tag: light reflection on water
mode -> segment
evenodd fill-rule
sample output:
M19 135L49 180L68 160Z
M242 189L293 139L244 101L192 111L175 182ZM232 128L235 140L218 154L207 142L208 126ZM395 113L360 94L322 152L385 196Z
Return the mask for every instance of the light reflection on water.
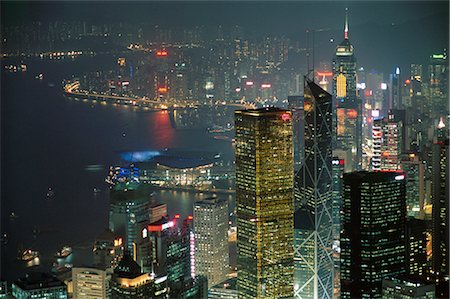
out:
M2 80L5 87L5 124L8 129L2 139L3 153L6 158L3 166L8 178L2 188L2 234L7 233L8 239L1 249L1 278L10 281L22 276L29 270L50 271L56 261L55 252L65 245L72 246L73 252L64 262L75 265L89 265L92 260L92 242L108 225L109 191L104 181L109 167L119 161L117 151L166 148L186 148L219 151L228 159L233 159L232 144L212 139L204 128L186 129L193 124L187 121L192 115L188 111L182 121L172 119L169 112L147 112L110 105L90 104L65 98L59 87L51 88L45 81L59 82L76 74L95 70L102 63L106 66L115 65L118 58L98 56L90 59L67 60L55 62L43 61L26 61L30 71L22 74L6 74ZM171 215L178 213L185 217L192 214L194 201L211 195L182 191L156 190L156 200L168 203L168 211ZM40 252L40 258L26 263L17 260L17 252L20 247L31 248ZM45 74L44 84L34 78L36 72ZM230 210L234 207L233 195L218 194L230 200ZM50 185L54 193L49 199L46 195ZM15 219L10 219L9 214L13 211L19 216ZM98 188L102 192L93 192L93 187ZM209 113L202 111L200 116ZM195 119L204 120L197 115Z

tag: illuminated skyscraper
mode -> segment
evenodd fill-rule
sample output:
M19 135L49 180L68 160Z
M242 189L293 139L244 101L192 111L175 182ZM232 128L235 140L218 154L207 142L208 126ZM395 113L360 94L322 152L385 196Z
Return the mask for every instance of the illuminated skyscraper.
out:
M334 272L332 252L333 231L332 164L332 96L312 81L306 80L304 90L305 137L304 162L300 170L296 175L295 202L296 209L302 210L303 221L296 222L295 244L296 270L294 278L295 290L295 298L333 298L333 278Z
M136 245L141 229L149 222L149 214L151 202L151 198L145 191L140 189L138 183L118 183L110 193L110 204L109 227L115 234L124 238L125 249L129 250L133 258L136 259Z
M403 123L394 117L394 114L390 113L387 118L375 119L373 123L373 140L372 163L372 170L392 170L394 171L400 169L400 165L402 148L402 140Z
M401 169L405 172L406 178L406 197L407 215L417 218L424 219L424 199L425 197L424 192L425 188L424 183L424 165L418 154L414 153L408 153L403 155L400 163Z
M292 138L292 112L275 108L263 108L261 109L235 111L236 140L236 196L237 216L238 278L237 287L240 298L293 298L293 244L294 226L293 215L294 211L293 196L293 161Z
M194 203L194 220L195 242L195 270L197 275L202 275L208 277L208 286L210 287L226 280L229 272L229 256L228 233L228 200L221 198L208 198Z
M337 46L335 58L333 62L333 95L336 101L333 107L335 111L333 130L335 133L334 141L336 149L341 149L351 152L352 161L346 161L347 164L352 165L352 170L356 170L360 168L361 158L361 137L362 133L361 126L362 122L361 105L361 100L357 97L356 60L353 45L349 42L348 17L346 13L344 36L344 40Z
M425 274L427 262L427 258L426 245L427 245L426 234L427 226L425 220L417 219L412 217L408 217L406 223L406 273L411 275L422 276Z
M390 74L390 82L389 86L390 92L389 104L389 109L399 109L403 108L402 96L401 87L402 87L400 75L400 69L401 68L397 67L394 74Z
M432 150L433 180L433 204L432 217L433 221L432 242L433 269L438 276L445 277L449 275L449 201L450 196L449 191L449 152L449 139L439 139L433 146ZM436 295L440 298L448 298L449 294L449 284L447 280L442 285L437 286Z
M294 152L294 171L298 171L303 160L304 142L304 117L303 96L288 96L288 106L292 113L293 140Z
M344 174L343 206L342 210L341 257L340 269L341 279L341 298L382 298L381 288L383 279L392 276L405 273L405 226L406 218L405 195L405 175L401 172L370 172L363 171Z

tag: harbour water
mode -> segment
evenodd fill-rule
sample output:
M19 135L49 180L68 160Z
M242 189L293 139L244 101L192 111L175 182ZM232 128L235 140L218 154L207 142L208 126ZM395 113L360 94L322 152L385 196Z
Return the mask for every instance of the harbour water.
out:
M93 239L108 226L109 191L104 181L109 166L119 161L118 151L172 148L183 148L207 150L221 152L225 159L233 160L232 143L211 138L204 128L190 129L175 129L167 111L149 112L126 106L103 105L69 99L63 95L61 84L62 80L110 66L117 61L117 56L104 55L56 61L35 59L8 59L2 61L1 100L1 157L1 233L6 235L7 244L1 246L1 280L14 280L31 269L49 271L55 259L54 254L64 245L71 245L75 251L66 261L75 265L88 264ZM155 195L157 200L168 204L169 213L191 214L194 199L209 195L182 191L158 190ZM40 259L33 264L17 261L17 251L21 248L31 248L40 252ZM19 64L22 60L27 66L27 71L12 73L5 70L4 65ZM233 207L233 195L218 195L227 197ZM36 75L43 73L43 80L36 79Z

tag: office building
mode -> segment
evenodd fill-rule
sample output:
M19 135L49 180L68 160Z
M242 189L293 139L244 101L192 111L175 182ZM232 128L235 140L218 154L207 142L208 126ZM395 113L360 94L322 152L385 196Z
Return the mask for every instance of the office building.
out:
M334 60L333 61L333 94L336 102L333 105L333 138L334 148L348 151L352 158L346 163L351 166L352 171L360 169L362 153L361 149L362 123L362 112L361 101L357 94L356 59L353 46L349 40L348 16L346 11L345 27L344 32L344 40L337 46Z
M341 298L381 298L382 279L405 273L405 225L406 218L405 195L405 175L400 172L370 172L362 171L344 174L342 220L340 271L341 279Z
M210 287L226 280L229 272L229 256L228 233L228 200L219 198L208 198L194 203L194 220L195 242L195 270L196 274L206 276L208 280L208 286Z
M422 278L412 276L408 276L398 276L390 278L384 279L382 283L382 298L385 299L435 299L435 288L434 284L427 281Z
M152 203L152 199L144 189L140 187L138 183L132 182L120 183L114 186L110 193L110 203L109 226L112 232L122 237L125 249L129 250L132 255L133 259L136 259L136 245L141 230L149 221L149 215L150 207Z
M23 278L21 278L13 282L12 287L12 297L19 299L44 298L67 299L68 297L66 284L57 278L53 275L46 273L36 272L29 273Z
M118 259L123 253L123 238L116 235L109 229L105 229L96 239L93 246L93 265L99 268L105 268L114 267L117 265Z
M288 96L288 107L292 112L293 141L294 163L294 171L297 172L300 168L301 164L303 160L304 152L304 113L303 96Z
M379 170L389 170L394 171L400 169L400 165L402 149L402 133L403 123L395 119L394 114L389 113L387 118L379 118L374 120L372 129L373 135L372 166L372 170L376 171Z
M424 200L425 196L424 192L425 190L424 175L425 177L424 169L424 165L420 157L417 153L411 152L409 153L402 154L400 165L401 170L405 173L406 177L406 198L407 216L411 216L417 218L424 219Z
M105 270L93 268L86 268L76 267L72 269L73 296L74 299L95 298L107 298L109 285L110 275Z
M446 276L448 280L449 272L449 200L450 196L449 191L449 139L442 138L433 144L432 151L433 184L432 201L432 219L433 223L432 238L432 246L433 268L435 275L442 277L443 283L439 284L436 289L436 296L440 298L444 298L449 296L449 282L444 280Z
M400 68L396 67L395 73L389 75L390 82L389 87L390 91L389 104L389 109L399 109L403 108L402 95L402 84L400 74Z
M408 217L406 223L406 233L405 231L406 245L405 249L406 251L406 273L411 275L420 276L425 275L427 268L427 224L425 220L418 219L413 217Z
M293 214L294 210L293 201L293 162L292 139L292 115L291 111L274 108L263 108L259 109L235 111L236 145L235 149L236 163L236 199L237 221L237 246L238 250L237 265L238 276L237 287L240 298L259 298L268 297L293 298Z
M230 278L223 282L213 286L209 288L208 293L208 299L238 299L237 282L237 278Z
M144 227L141 232L138 248L138 262L142 265L145 272L152 273L157 277L167 277L168 295L172 298L202 298L207 296L207 279L195 274L195 237L192 228L192 215L182 221L177 213L172 219L163 218Z
M332 255L333 233L333 196L332 161L332 97L314 82L306 80L304 92L305 130L305 156L303 164L295 179L295 205L297 210L301 208L308 221L302 221L297 223L295 228L296 234L301 240L308 240L305 242L295 239L295 253L301 255L301 259L296 259L296 272L299 276L294 276L294 284L298 286L295 292L295 298L333 298L334 261ZM308 271L301 273L297 269L301 267ZM298 266L297 263L306 263ZM310 253L312 247L314 251Z
M147 273L142 273L141 268L132 258L128 251L125 251L123 256L112 274L111 285L111 299L124 299L147 298L167 298L168 289L167 286L167 277L155 277Z

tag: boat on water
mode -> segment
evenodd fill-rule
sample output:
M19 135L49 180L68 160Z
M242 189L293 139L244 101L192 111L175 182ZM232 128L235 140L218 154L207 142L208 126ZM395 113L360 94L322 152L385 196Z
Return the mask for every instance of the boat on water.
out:
M57 252L55 256L58 258L65 258L72 254L72 248L69 246L65 246Z
M26 261L27 262L39 257L39 253L38 251L34 251L30 249L25 249L27 250L19 251L18 259L22 261Z
M93 191L95 194L101 192L101 189L100 189L96 187L95 188L94 186Z
M44 76L41 72L40 74L36 76L36 79L41 80L45 79L44 78Z
M51 271L56 274L58 274L69 271L72 269L73 265L71 264L63 264L53 263L53 266Z
M47 195L46 193L47 198L51 198L54 194L54 192L52 188L50 186L47 191Z

